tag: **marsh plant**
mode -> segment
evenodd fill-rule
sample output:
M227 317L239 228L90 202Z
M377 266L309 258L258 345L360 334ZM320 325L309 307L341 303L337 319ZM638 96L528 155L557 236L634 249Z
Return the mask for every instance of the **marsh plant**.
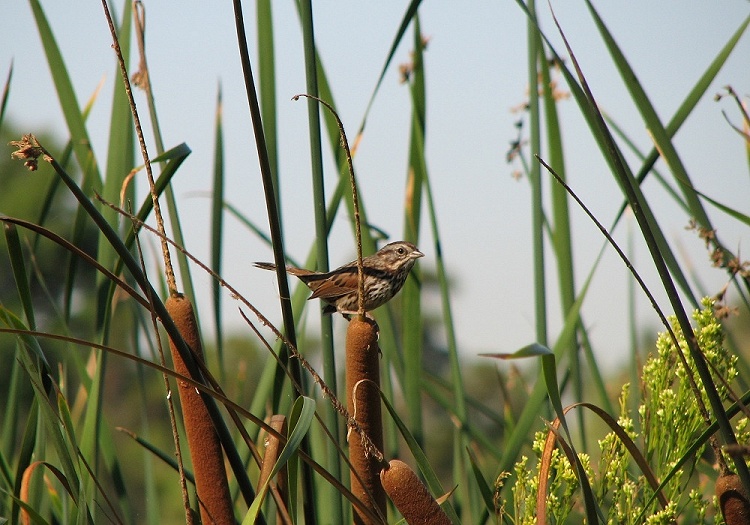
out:
M658 334L654 351L644 363L639 387L640 401L636 413L631 408L632 384L623 385L619 401L618 433L612 431L598 442L598 460L594 468L590 454L579 452L578 457L591 483L599 509L608 524L668 524L678 520L683 523L723 523L722 514L715 510L717 502L707 472L715 468L715 459L706 440L699 440L707 427L704 415L695 399L695 389L688 376L695 376L694 364L687 350L685 338L675 318L669 320L680 347L676 348L668 331ZM536 463L524 455L515 465L513 471L500 476L495 488L501 487L508 478L514 479L511 503L495 499L499 515L517 525L535 524L542 460L549 437L549 431L538 431L532 445ZM578 475L563 451L556 446L547 462L547 490L545 502L549 523L580 523L582 500ZM717 388L723 399L729 396L728 386L737 376L737 356L730 353L725 346L722 326L714 311L714 301L704 297L701 308L693 313L695 338L716 378ZM660 502L652 485L634 460L632 453L620 437L624 432L637 447L653 477L661 482L660 490L665 499ZM741 418L735 426L740 442L749 442L748 418ZM706 406L705 391L698 382L697 387ZM506 505L512 505L513 513L505 513ZM678 357L681 352L685 361Z
M750 367L733 330L726 339L701 282L681 266L666 219L690 226L726 285L723 301L750 306L750 273L733 248L736 224L743 235L750 222L747 211L719 201L742 194L746 178L726 179L737 163L721 155L697 105L721 91L708 110L740 144L742 166L750 121L745 102L728 84L747 81L746 75L722 75L750 24L743 13L723 35L699 20L720 41L705 59L694 58L687 84L668 84L667 108L653 100L614 35L591 2L444 3L405 2L400 13L379 2L366 7L396 15L389 26L375 22L359 3L234 1L222 7L181 6L179 21L164 1L80 2L70 9L50 0L4 3L1 20L27 31L13 43L38 40L48 68L29 58L10 63L0 98L0 136L12 145L0 157L0 523L304 523L579 524L707 523L722 519L711 495L721 482L739 495L750 479L740 448L750 441L749 420L736 418L747 399ZM476 46L461 59L472 73L431 66L446 36L472 41L431 20L423 33L420 13L456 8L474 25L484 4L517 11L518 19L502 16L498 23L520 24L526 38L496 42L518 28L492 26L490 47ZM324 273L357 255L357 316L350 321L321 313L308 288L282 270L289 265ZM407 275L396 272L398 296L364 316L365 258L395 239L418 261ZM632 384L608 389L600 358L605 352L588 331L603 319L633 326L627 372ZM645 364L635 341L654 338L635 317L636 303L652 296L636 272L656 272L666 309L655 308L665 330ZM210 61L237 66L217 90L215 110L199 100L171 99L211 73L191 50L216 40ZM512 334L531 343L514 354L539 357L538 375L515 373L468 344L466 319L503 359ZM699 155L725 177L717 186L672 143L687 122L700 131ZM534 311L524 329L479 297L459 306L452 295L465 282L485 288L505 309ZM617 271L632 296L601 312L590 298L605 273L607 300ZM522 58L521 82L509 100L487 72L513 77L503 65L505 49ZM24 105L16 96L27 91L14 69L39 84L48 70L56 94ZM110 92L80 93L86 77L100 63L108 63ZM645 32L648 62L670 63L675 57ZM253 260L268 260L277 273L255 272L279 289L257 286L248 271ZM650 255L631 263L617 244L628 219L627 241ZM627 104L609 108L600 83L606 75ZM606 70L576 59L584 35ZM476 125L492 108L518 106L522 113ZM361 52L374 33L387 38L371 64ZM32 123L62 113L65 127L45 133ZM587 213L602 237L583 236L577 218ZM664 27L683 29L678 18L698 4L665 15ZM431 88L457 80L485 92L450 86L447 99ZM184 189L197 187L210 196L196 208ZM70 40L87 45L85 56L63 52ZM285 59L297 51L305 62L291 72ZM623 263L613 269L599 263L615 251ZM507 167L500 161L504 138L512 138ZM600 1L608 16L619 16L620 4ZM336 55L316 37L337 36ZM20 8L28 8L33 24L15 22ZM374 85L346 82L342 68ZM503 190L492 190L503 167L508 173ZM608 337L606 350L628 346L620 338ZM290 104L309 124L287 119ZM591 27L570 22L574 7ZM616 124L636 118L633 135ZM179 28L199 18L200 33ZM351 25L359 33L350 40L340 30ZM394 105L393 89L401 89L404 105ZM312 16L333 5L332 19ZM404 155L395 177L390 159ZM496 129L509 135L483 143ZM518 275L506 265L523 259ZM642 15L630 21L641 35ZM552 10L566 11L559 26ZM555 283L561 301L549 300ZM570 144L584 145L581 159ZM472 162L485 156L487 170Z

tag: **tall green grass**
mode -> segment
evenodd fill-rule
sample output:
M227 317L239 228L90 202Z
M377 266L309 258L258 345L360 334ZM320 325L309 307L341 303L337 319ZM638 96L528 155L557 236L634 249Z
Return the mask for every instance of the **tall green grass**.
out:
M534 250L535 341L508 357L538 360L538 369L521 383L500 364L489 382L459 353L447 261L458 249L444 245L427 152L430 73L416 0L406 5L358 128L346 130L353 144L360 136L399 46L409 46L413 55L404 84L410 95L408 162L403 181L403 239L434 248L435 260L414 270L397 300L373 314L379 325L386 461L397 457L411 463L453 523L521 523L547 515L568 523L610 521L619 515L611 488L613 475L622 484L640 482L632 523L644 523L653 514L686 523L703 518L697 500L711 510L711 482L719 473L696 453L710 443L750 490L750 475L741 454L720 452L723 445L742 443L749 435L737 417L750 392L731 390L749 383L747 357L739 354L738 377L727 386L717 370L734 379L708 351L712 341L732 342L717 335L694 337L688 310L700 307L703 292L679 261L648 202L642 182L654 176L706 239L747 315L748 271L738 254L712 235L712 212L749 224L747 212L723 205L721 191L706 197L694 184L673 140L746 32L750 18L744 19L665 124L593 3L585 4L654 147L643 152L618 128L616 116L602 115L572 46L556 48L537 22L537 11L550 7L516 2L527 18L526 57L530 90L523 139L514 153L532 190L529 204ZM174 438L162 402L180 380L201 391L226 456L237 522L350 523L357 497L348 490L347 421L333 404L332 395L345 400L330 316L324 316L315 334L302 322L308 289L277 272L284 323L267 336L251 319L264 315L241 297L247 328L239 343L225 329L220 297L233 287L220 279L228 246L222 240L226 212L242 220L248 231L271 245L279 269L289 260L284 243L280 156L274 23L273 2L259 1L250 28L241 1L233 2L238 47L268 215L267 224L256 224L227 202L222 91L218 88L214 129L210 260L201 267L188 251L200 241L181 229L180 202L169 184L192 151L186 144L166 145L160 135L158 97L146 90L154 143L155 192L166 204L182 289L198 307L198 324L216 323L216 340L205 364L194 359L164 307L166 283L159 271L141 263L138 238L154 234L143 225L152 213L151 196L137 204L133 181L126 188L133 210L116 211L126 174L140 168L125 87L119 83L112 96L106 162L100 165L92 148L86 122L91 106L106 103L95 96L82 108L53 33L59 31L38 0L29 1L67 128L67 135L40 139L54 159L39 158L39 174L52 180L31 219L1 215L8 264L0 298L0 357L8 368L0 385L3 409L0 448L0 517L14 524L26 516L34 523L162 523L192 519L181 507L176 449L186 447L179 415ZM627 407L649 406L651 391L641 401L638 384L654 378L639 369L638 345L634 344L627 377L633 384L617 399L607 384L581 312L602 255L613 248L604 234L599 257L587 268L574 259L576 236L570 216L579 212L574 187L567 187L565 136L551 79L560 74L622 194L616 221L601 228L613 233L629 208L638 226L629 235L644 238L670 304L660 348L691 372L680 378L663 378L660 388L679 383L685 404L706 406L668 456L661 457L649 448L647 419L629 427ZM311 97L297 107L308 114L314 234L303 267L328 270L328 236L336 221L355 225L349 168L335 117ZM315 45L314 4L297 3L305 57L305 92L336 107L332 86ZM138 43L139 67L146 67L149 50L137 22L143 6L125 1L116 27L126 63L136 63L131 41ZM289 496L279 491L274 479L257 487L265 432L284 443L272 471L287 477ZM179 378L157 355L165 331L190 367L190 378ZM425 346L426 331L446 333L447 365L440 370L424 365L434 350ZM368 194L359 194L364 255L374 252L381 235L368 223ZM203 303L191 281L197 272L212 271L214 280L211 300ZM305 347L310 340L320 340L319 376L305 368ZM438 319L427 317L423 297L428 286L435 288L440 298ZM12 66L4 83L0 127L12 106ZM280 435L266 423L274 413L289 417L289 435ZM112 425L113 410L130 410L128 430ZM546 319L554 314L565 320L558 334L551 332ZM558 510L549 494L565 493L570 505ZM502 339L502 327L489 315L486 330ZM336 177L325 176L325 155L335 160ZM255 35L260 60L251 59L248 35ZM547 286L559 289L560 306L549 303ZM194 476L188 460L181 480L192 487ZM599 442L603 427L613 432L606 450ZM706 310L695 318L700 327L713 325ZM199 504L191 487L188 504L197 515ZM391 505L386 521L396 523L400 514ZM66 262L53 268L39 262L51 258ZM623 148L632 150L639 162L628 163ZM623 307L635 339L633 312ZM506 392L511 380L525 395ZM611 453L617 464L596 463ZM653 168L660 157L665 163L664 173ZM66 220L54 222L55 205ZM748 127L747 113L733 115ZM557 27L555 37L575 30Z

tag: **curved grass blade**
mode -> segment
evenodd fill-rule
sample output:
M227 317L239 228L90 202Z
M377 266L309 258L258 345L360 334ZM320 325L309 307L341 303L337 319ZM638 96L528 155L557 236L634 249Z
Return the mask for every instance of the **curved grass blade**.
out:
M154 456L161 460L175 472L178 472L178 465L173 451L167 452L163 451L154 444L142 437L122 427L116 429L126 434L147 451ZM186 479L192 484L194 484L194 479L193 472L186 468L183 471Z
M554 424L549 427L551 433L564 452L570 464L575 466L576 475L583 493L584 507L587 519L587 523L594 523L607 522L604 518L601 510L594 496L588 476L575 451L571 444L567 442L559 435L557 427ZM540 486L538 501L538 514L539 520L543 523L547 522L544 502L542 496L542 482ZM563 427L566 425L563 420ZM570 440L569 434L567 439Z
M272 7L271 0L258 0L256 9L257 19L258 70L258 83L261 117L264 127L269 164L276 190L276 197L280 198L280 189L278 167L278 145L275 58ZM277 205L281 210L281 204L278 200Z
M192 152L192 150L187 144L183 142L159 154L151 159L152 163L164 164L160 176L155 182L155 188L158 190L165 188L170 182L176 171ZM140 210L151 210L154 202L145 196ZM141 164L132 170L135 172L145 169L145 165ZM144 212L143 216L139 214L138 217L144 219L148 214Z
M639 207L665 263L675 281L691 303L697 308L698 303L672 251L656 221L652 212L638 184L634 182L634 176L626 163L619 148L612 138L602 120L601 113L596 105L590 102L584 89L585 83L579 84L549 40L536 22L536 18L531 14L524 4L518 3L538 30L554 57L592 133L612 173L617 174L616 179L624 193L631 191L635 193Z
M411 0L405 12L385 60L379 76L369 100L358 135L364 130L367 117L392 60L399 45L409 25L417 14L418 8L422 0Z
M410 430L399 416L392 405L385 396L381 393L381 398L384 404L416 461L420 471L424 478L430 491L434 494L441 495L446 493L430 464L423 450ZM461 523L451 503L447 501L441 505L441 506L453 523L457 524Z
M480 353L479 356L486 357L492 357L502 359L515 359L533 357L540 357L546 355L551 355L552 351L547 347L538 343L532 343L512 353Z
M288 342L296 348L296 333L287 277L284 268L284 250L280 211L277 205L276 191L273 184L273 174L271 170L263 125L247 42L242 5L241 0L233 0L233 7L238 46L251 119L263 185L275 264L284 328ZM276 373L275 390L272 402L272 407L278 407L285 382L283 368L279 367ZM295 359L290 365L296 385L303 385L301 367ZM280 355L284 366L288 361L292 351L286 347ZM305 476L307 481L311 482L310 476ZM297 392L298 396L303 392Z
M38 235L46 238L59 245L69 252L90 265L137 301L144 307L148 307L148 302L129 285L103 266L95 259L78 246L70 242L48 229L33 223L19 219L4 216L0 215L0 219L3 223L17 225L34 232Z
M709 217L695 191L689 175L666 129L661 122L654 108L644 90L622 52L595 9L589 0L586 3L611 55L614 62L618 69L629 92L641 115L658 152L667 164L679 186L690 211L691 217L702 227L708 230L714 230ZM731 254L721 243L715 235L711 243L723 252L725 261L732 258Z
M750 216L747 215L733 208L723 204L717 200L710 197L704 193L694 188L695 193L707 201L715 207L731 217L744 224L750 226Z
M18 334L19 344L23 350L16 354L30 381L40 412L39 416L43 422L42 427L45 431L46 440L54 447L62 469L72 488L71 494L77 506L79 503L76 498L80 488L80 480L75 459L71 454L65 438L60 428L58 416L50 403L47 385L49 381L46 375L42 375L42 369L50 370L45 355L36 338L28 334ZM26 332L29 328L11 312L0 306L0 319L7 326L13 329Z
M133 121L124 84L120 82L115 82L112 99L110 117L110 130L107 151L107 162L101 194L109 202L124 201L120 196L124 183L135 162L135 142ZM118 32L118 38L125 63L129 63L132 21L131 12L132 1L124 0L122 22ZM104 266L112 269L116 263L117 255L107 244L104 238L100 238L97 256ZM102 215L113 225L117 225L121 219L115 210L105 207L101 211ZM125 190L127 200L132 201L135 194L134 184L129 184ZM114 78L119 78L119 68L115 63L116 67ZM103 305L99 305L101 311L107 310Z
M11 59L11 62L5 84L4 85L2 97L0 101L0 127L2 125L4 118L10 91L10 86L12 78L13 70L13 62Z
M320 103L309 97L307 103L311 177L316 241L316 270L323 272L329 271L328 235L329 229L326 213L320 111ZM318 69L318 57L316 51L312 1L304 0L298 3L300 9L305 63L306 90L308 95L318 98L319 94L317 73ZM338 389L336 363L333 341L333 325L332 316L323 314L321 309L320 316L320 330L323 376L324 380L335 393ZM339 492L333 487L326 486L324 490L328 493L321 498L318 513L333 522L343 522L343 500ZM341 460L337 453L335 443L328 441L326 445L327 449L327 465L329 472L340 478L342 470ZM322 407L328 430L336 437L341 433L338 416L331 404L327 404Z
M511 471L523 444L527 441L531 427L538 421L540 414L547 412L544 403L549 394L545 382L540 380L544 377L544 363L540 374L525 404L521 415L506 440L502 458L499 465L499 472ZM538 343L534 343L523 348L521 352L541 356L543 360L547 354L560 360L574 337L580 321L580 310L585 299L595 271L601 259L602 250L590 272L572 308L569 310L562 329L552 350L552 354L548 354L545 346Z
M23 474L31 463L35 454L42 454L43 445L37 448L37 432L42 428L42 424L39 418L39 406L37 401L33 400L30 405L25 428L21 440L20 445L17 452L14 483L12 482L8 471L8 486L12 487L15 495L20 493ZM31 493L39 497L42 493L41 488L43 484L41 480L37 480L35 485L32 486ZM13 523L17 523L17 518L19 510L18 502L14 501L11 511ZM18 361L16 366L14 366L14 373L20 374L22 366ZM10 414L14 411L8 410L6 414ZM19 349L21 343L17 342ZM38 509L38 504L33 506ZM15 441L15 434L13 438Z
M242 522L243 525L251 525L255 523L260 511L261 506L271 480L299 449L308 433L315 414L315 401L311 398L304 396L299 396L295 401L290 418L290 433L288 439L273 468L265 483L259 489L256 497L245 516Z
M533 259L535 323L535 338L540 344L547 345L548 341L544 238L544 215L541 170L537 163L531 162L528 175L531 184L532 246ZM529 0L528 5L529 20L527 22L527 37L526 41L527 55L527 68L529 91L528 107L530 155L541 155L541 125L540 106L538 88L539 77L538 64L539 57L542 51L541 46L540 31L536 24L536 0Z
M223 109L221 84L218 86L215 122L214 159L213 168L213 189L211 195L211 267L213 271L220 275L223 249L223 226L224 216L223 212L224 192L224 157L223 134ZM221 287L219 281L213 280L212 284L213 308L216 337L216 346L220 377L224 378L225 370L221 300Z
M135 15L136 23L136 37L139 49L139 70L133 75L134 79L132 83L145 89L157 156L164 152L164 144L162 136L146 58L145 35L146 11L142 2L134 2L136 9ZM187 247L187 242L183 234L177 203L172 185L167 185L164 189L163 194L167 207L172 232L171 236L179 246ZM200 319L199 310L199 305L196 299L191 273L191 268L183 252L178 251L175 255L180 272L182 292L194 306L196 318ZM146 163L146 147L145 142L141 141L140 146ZM133 105L130 109L135 121L137 118L137 111L133 101ZM131 81L123 76L123 85L128 83L128 89L131 89ZM121 66L123 68L128 59L125 59ZM152 166L150 161L148 168ZM129 106L131 101L127 100Z
M102 180L85 125L63 57L57 44L50 25L38 0L28 0L35 19L55 87L64 117L70 133L74 152L79 164L84 172L84 189L101 191L102 185Z
M18 293L28 326L35 330L36 326L33 303L29 286L23 253L15 223L3 222L8 254Z
M427 373L422 386L424 392L448 414L455 417L458 422L458 417L455 413L455 402L453 396L454 386L450 383L437 376ZM486 435L486 430L473 425L470 420L463 426L462 431L467 434L469 439L480 443L484 452L491 455L499 462L502 453L495 439ZM506 422L503 418L502 414L498 414L496 410L485 405L480 401L469 396L466 396L467 407L474 410L499 428L506 426Z
M109 433L103 431L102 425L104 405L104 391L108 360L108 354L94 351L96 364L88 388L88 401L82 423L80 453L91 466L94 472L100 472L99 462L101 462L119 472L118 460L115 454ZM120 82L115 82L110 119L110 133L107 152L107 166L101 191L106 200L117 198L129 170L134 164L134 146L135 142L130 110L124 85ZM131 15L132 1L124 0L123 14L119 32L120 49L127 64L130 55ZM102 232L99 232L97 258L104 267L111 268L117 264L118 255L107 242ZM110 319L106 316L111 313L111 301L97 304L103 334L102 339L106 342L109 338ZM112 225L118 225L120 218L115 211L104 206L101 211L103 217ZM82 487L86 494L93 500L95 477L86 476ZM93 504L90 511L95 517L101 511ZM80 230L77 234L82 236L84 232L84 222L79 221ZM135 193L132 185L127 189L131 198ZM105 284L110 281L101 280L99 284ZM105 279L101 274L97 274L100 279Z
M409 164L407 172L404 217L404 239L418 245L419 239L423 183L427 175L424 138L425 134L426 106L424 59L423 55L424 43L418 15L414 14L414 32L412 72L408 84L411 96L411 117L409 155ZM408 412L410 429L417 442L424 444L422 409L421 377L423 366L423 327L420 294L421 282L418 264L408 277L401 292L402 306L402 343L404 367L402 386Z
M101 215L93 204L78 186L54 159L50 156L49 160L55 170L86 212L105 235L108 241L116 250L120 258L143 291L147 294L151 302L150 306L158 316L163 326L174 343L185 361L191 376L199 381L203 380L204 376L194 358L192 352L183 339L158 295L142 271L139 263L132 255L117 234ZM213 398L207 395L203 395L206 406L221 440L233 471L247 501L252 501L253 489L226 424Z
M493 500L493 492L481 471L476 457L473 451L467 447L466 452L468 456L474 478L479 488L482 500L484 504L486 513L491 516L497 514Z
M666 508L669 502L666 496L660 488L656 477L647 460L625 430L619 424L607 411L591 403L584 402L571 405L565 408L566 412L574 408L579 407L586 408L594 413L614 432L626 448L638 466L641 472L651 488L654 492L662 508Z
M639 197L637 190L638 186L634 184L625 167L622 157L613 156L615 175L621 184L637 220L657 271L680 327L684 333L692 333L692 328L687 314L682 304L664 258L660 253L658 244L643 208L644 200ZM736 444L737 440L722 403L704 357L694 338L686 338L687 346L707 395L712 410L719 423L722 437L726 444ZM581 82L589 108L593 114L596 125L609 151L614 154L617 150L613 139L600 113L597 109L596 102L569 44L555 17L555 22ZM746 489L750 491L750 471L740 455L734 454L738 473Z
M161 195L164 190L170 183L172 178L181 165L192 151L184 142L177 146L152 159L152 163L163 162L167 162L155 183L155 189L157 196ZM136 215L139 220L144 223L153 209L153 200L149 194L144 200ZM130 249L135 241L135 232L131 229L125 237L124 245ZM118 262L116 268L118 272L122 266L123 262ZM140 165L136 170L143 169Z
M602 112L605 121L612 130L615 135L627 146L629 150L637 156L644 164L636 177L640 185L648 173L652 173L661 186L686 214L689 214L689 207L680 194L673 188L659 171L653 167L656 157L651 162L651 166L648 171L643 171L645 166L650 160L641 151L636 144L616 122L606 113ZM627 206L627 204L623 203L615 220L619 222L619 218ZM656 153L656 148L651 151Z
M576 291L571 227L567 192L560 185L552 184L550 190L552 209L552 221L550 234L557 271L558 288L560 295L561 316L565 317L575 303ZM548 162L557 172L562 179L566 180L566 175L562 137L557 110L557 99L551 74L552 63L546 59L541 36L538 36L539 59L538 64L540 78L545 121L545 135L547 139ZM584 386L587 382L583 375L580 351L582 341L588 341L584 323L580 321L577 330L582 334L573 338L568 349L570 374L572 381L574 398L578 401L582 401L584 396ZM586 448L587 434L583 413L579 413L578 422L578 430L584 449ZM596 368L596 361L590 351L590 363Z

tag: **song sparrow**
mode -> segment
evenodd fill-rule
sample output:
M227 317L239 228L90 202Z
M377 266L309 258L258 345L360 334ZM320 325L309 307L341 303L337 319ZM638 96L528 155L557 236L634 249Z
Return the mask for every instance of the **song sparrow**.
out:
M396 295L401 288L417 259L424 256L411 242L397 241L386 245L373 255L363 258L364 282L364 310L370 311L384 304ZM337 311L343 314L356 314L358 309L358 277L357 262L353 261L332 271L323 273L294 267L287 267L286 271L302 280L313 292L309 299L319 298L328 303L322 312L329 314ZM255 262L256 267L269 270L276 270L276 265L272 263Z

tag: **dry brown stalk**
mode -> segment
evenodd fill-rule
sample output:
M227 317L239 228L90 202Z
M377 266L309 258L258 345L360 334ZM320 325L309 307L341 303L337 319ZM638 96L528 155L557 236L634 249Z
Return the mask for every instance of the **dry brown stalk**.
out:
M388 466L381 471L380 478L383 487L388 496L409 525L451 525L451 521L411 468L402 461L395 459L390 461Z
M281 442L279 438L269 433L265 440L265 450L258 482L258 491L260 491L262 486L266 483L279 456L283 448L284 443ZM287 489L286 467L284 467L277 473L276 482L277 489L282 500L288 504ZM272 415L270 421L270 426L282 436L287 436L287 418L283 415ZM282 519L278 519L278 523L282 523Z
M348 411L375 447L379 450L383 450L383 436L380 391L380 369L377 325L374 321L357 315L349 322L346 344L346 386ZM349 445L349 454L352 467L351 490L374 514L386 515L386 497L379 479L379 473L383 466L380 460L368 451L363 442L350 434ZM354 524L367 524L376 523L354 507Z
M185 382L178 380L178 387L181 403L186 434L192 461L196 488L200 506L202 523L230 524L235 521L225 468L221 443L205 404L198 390ZM191 349L196 360L203 360L203 353L196 319L191 302L180 294L174 294L167 299L165 306L186 343ZM174 342L170 338L170 348L174 364L175 371L190 378L190 373Z

